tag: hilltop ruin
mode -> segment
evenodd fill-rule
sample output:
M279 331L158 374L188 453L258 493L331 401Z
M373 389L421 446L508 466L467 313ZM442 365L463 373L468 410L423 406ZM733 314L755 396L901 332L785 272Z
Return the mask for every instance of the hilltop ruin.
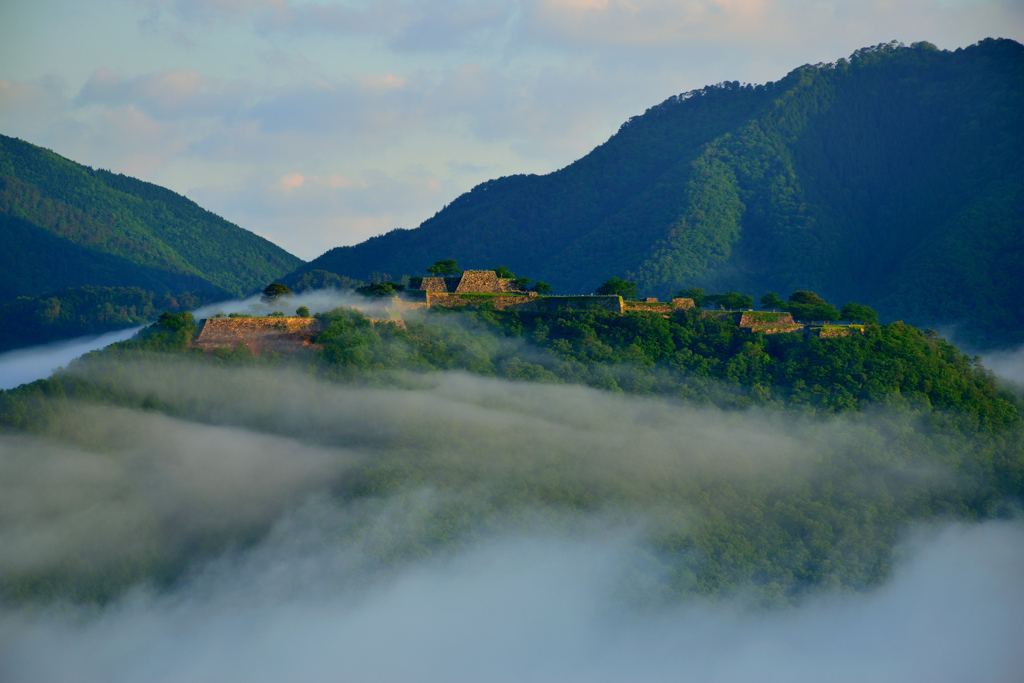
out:
M322 330L322 323L314 318L286 317L258 317L256 318L211 318L200 321L200 332L192 346L208 351L220 348L235 348L244 346L257 355L270 351L285 354L290 354L312 346L312 341Z
M467 270L458 275L439 277L425 277L421 279L419 287L409 291L422 291L436 293L457 293L526 294L511 278L498 278L494 270Z
M456 276L422 278L418 287L411 287L405 291L405 296L396 299L398 308L418 308L438 306L449 308L478 307L485 304L497 310L511 310L536 313L553 313L563 311L602 311L620 313L631 311L657 312L667 315L676 310L694 308L694 301L688 298L677 298L667 303L650 298L643 301L625 301L619 295L589 295L553 296L524 291L512 279L500 278L491 270L468 270Z
M546 314L593 311L622 314L634 312L657 313L667 318L677 311L693 309L695 305L691 298L674 298L666 303L650 297L642 301L624 300L620 295L588 295L554 296L525 291L509 278L499 278L493 270L468 270L456 276L425 277L411 287L391 298L380 298L368 307L382 318L370 317L371 324L391 323L405 328L404 321L395 318L396 312L435 307L480 309ZM313 340L323 329L322 323L314 318L286 317L235 317L231 318L212 318L201 321L201 330L193 345L208 352L218 349L245 347L257 355L270 351L286 355L317 347ZM741 329L764 334L793 333L824 337L846 336L859 326L830 326L816 327L796 322L790 313L774 311L709 311L701 312L703 317L731 320Z

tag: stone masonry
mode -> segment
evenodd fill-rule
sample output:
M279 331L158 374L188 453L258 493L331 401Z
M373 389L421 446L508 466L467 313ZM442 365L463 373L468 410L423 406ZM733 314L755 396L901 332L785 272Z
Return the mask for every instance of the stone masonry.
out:
M512 280L505 278L498 278L493 270L466 270L461 275L442 277L423 277L418 290L436 293L517 293L521 291Z
M202 321L202 326L194 346L208 352L218 348L233 348L243 345L257 355L269 350L284 354L292 353L312 346L312 340L321 330L321 322L313 318L282 317L278 318L212 318Z

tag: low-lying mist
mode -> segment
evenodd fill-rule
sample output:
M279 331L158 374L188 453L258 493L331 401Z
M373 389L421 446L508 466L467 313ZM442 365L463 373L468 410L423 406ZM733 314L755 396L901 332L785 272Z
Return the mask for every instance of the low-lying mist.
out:
M59 368L66 366L73 360L89 352L132 337L141 328L135 327L100 335L90 335L59 342L18 349L0 354L0 389L10 389L29 382L48 377Z
M783 681L890 682L1016 681L1024 661L1018 640L1024 616L1024 534L1018 526L994 523L973 527L952 526L916 545L887 586L865 595L837 595L814 598L791 610L762 612L731 603L682 602L661 610L638 611L624 604L617 591L621 575L636 569L631 536L613 527L561 534L551 531L495 537L441 559L426 558L370 586L346 581L364 548L333 542L336 508L315 500L281 519L261 545L204 566L186 583L169 592L142 587L102 610L63 605L18 608L0 616L0 678L14 682L180 680L225 683L233 681L581 681ZM382 508L377 523L388 528L402 522L405 514Z
M499 680L1011 680L1024 661L1012 636L1024 625L1024 532L1013 521L967 526L951 521L977 493L957 468L967 455L953 438L931 439L912 413L873 412L825 421L768 410L727 411L580 387L510 382L457 373L396 376L391 388L329 384L296 369L217 367L180 358L123 362L93 361L73 367L68 376L89 384L105 402L54 402L57 417L37 433L0 435L0 667L2 680Z
M206 305L192 311L197 320L212 317L218 314L227 315L233 313L257 316L266 316L273 312L281 312L288 316L295 315L297 309L303 306L307 307L312 315L331 311L341 307L353 308L365 311L382 310L381 306L388 304L389 300L377 300L350 292L334 289L319 289L268 300L261 295L256 295L243 299L229 300Z

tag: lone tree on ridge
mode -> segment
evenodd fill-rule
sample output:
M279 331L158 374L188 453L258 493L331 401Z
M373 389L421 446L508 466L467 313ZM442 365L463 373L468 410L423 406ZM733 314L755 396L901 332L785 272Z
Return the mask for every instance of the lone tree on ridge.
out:
M438 260L431 266L426 269L429 274L442 277L452 275L457 275L463 272L458 269L456 260L452 259Z
M622 280L618 277L615 277L603 283L595 292L600 295L618 295L625 299L636 299L638 296L636 283Z
M275 300L283 296L288 296L292 295L292 290L285 285L280 283L272 283L263 290L263 299L266 301Z

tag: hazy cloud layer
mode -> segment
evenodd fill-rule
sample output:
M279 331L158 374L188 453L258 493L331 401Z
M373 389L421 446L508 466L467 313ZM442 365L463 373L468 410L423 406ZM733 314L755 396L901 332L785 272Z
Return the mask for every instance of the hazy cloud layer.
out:
M0 576L13 576L24 570L115 566L146 548L157 558L170 556L212 534L244 535L256 530L305 497L347 486L346 472L361 464L394 469L415 484L401 495L414 497L444 481L445 495L435 501L451 503L453 495L482 524L494 523L505 514L492 503L513 490L543 491L546 486L578 491L583 497L608 503L613 514L646 524L688 526L686 508L674 504L724 476L738 486L771 486L781 493L806 485L823 453L869 454L886 448L892 436L868 422L802 422L755 410L735 414L668 401L628 397L581 387L508 382L458 374L407 376L405 389L340 386L319 382L297 371L220 368L174 359L163 362L95 362L72 367L76 374L142 403L165 407L179 418L146 411L83 405L68 407L47 438L6 436L0 444L0 501ZM891 481L893 498L916 495L922 486L942 491L956 483L935 466L901 467L888 472L878 464L873 468Z
M75 373L174 413L71 403L44 436L0 436L0 580L31 572L109 573L135 587L104 607L35 601L0 611L0 678L6 681L536 680L541 681L701 680L836 681L1012 681L1024 663L1016 637L1024 623L1024 532L1017 523L921 527L897 555L897 571L882 587L866 594L825 594L780 611L752 611L741 602L657 600L660 566L644 548L648 534L665 525L686 530L699 513L680 503L715 480L739 489L799 490L832 453L863 453L867 459L908 434L887 431L883 418L816 422L755 410L733 413L576 387L509 382L456 374L405 377L405 389L325 384L297 371L225 368L173 360L75 365ZM957 485L941 468L902 466L889 472L891 496ZM141 558L158 562L191 557L191 572L162 590L130 577ZM368 472L405 472L404 483L353 500L341 495ZM574 509L542 503L544 487L578 491L605 503ZM428 541L462 515L465 531L446 545ZM533 503L502 504L523 489L540 492Z
M208 566L186 586L164 595L141 589L102 611L77 608L23 608L0 615L0 672L7 681L83 681L187 680L196 681L440 681L463 680L516 681L730 681L945 682L983 680L998 683L1015 681L1024 662L1016 637L1024 623L1024 533L1016 526L952 527L923 543L887 586L869 595L822 598L788 612L754 613L727 605L684 604L665 611L637 612L617 601L613 588L617 575L628 567L627 539L615 532L568 538L548 532L495 540L450 558L414 566L371 588L344 589L354 547L312 549L293 542L298 533L315 537L331 509L305 510L283 520L271 538L255 550Z
M59 368L66 366L73 360L90 351L103 348L115 342L130 338L140 329L136 327L96 336L86 336L65 341L31 347L0 353L0 389L10 389L25 383L48 377Z

